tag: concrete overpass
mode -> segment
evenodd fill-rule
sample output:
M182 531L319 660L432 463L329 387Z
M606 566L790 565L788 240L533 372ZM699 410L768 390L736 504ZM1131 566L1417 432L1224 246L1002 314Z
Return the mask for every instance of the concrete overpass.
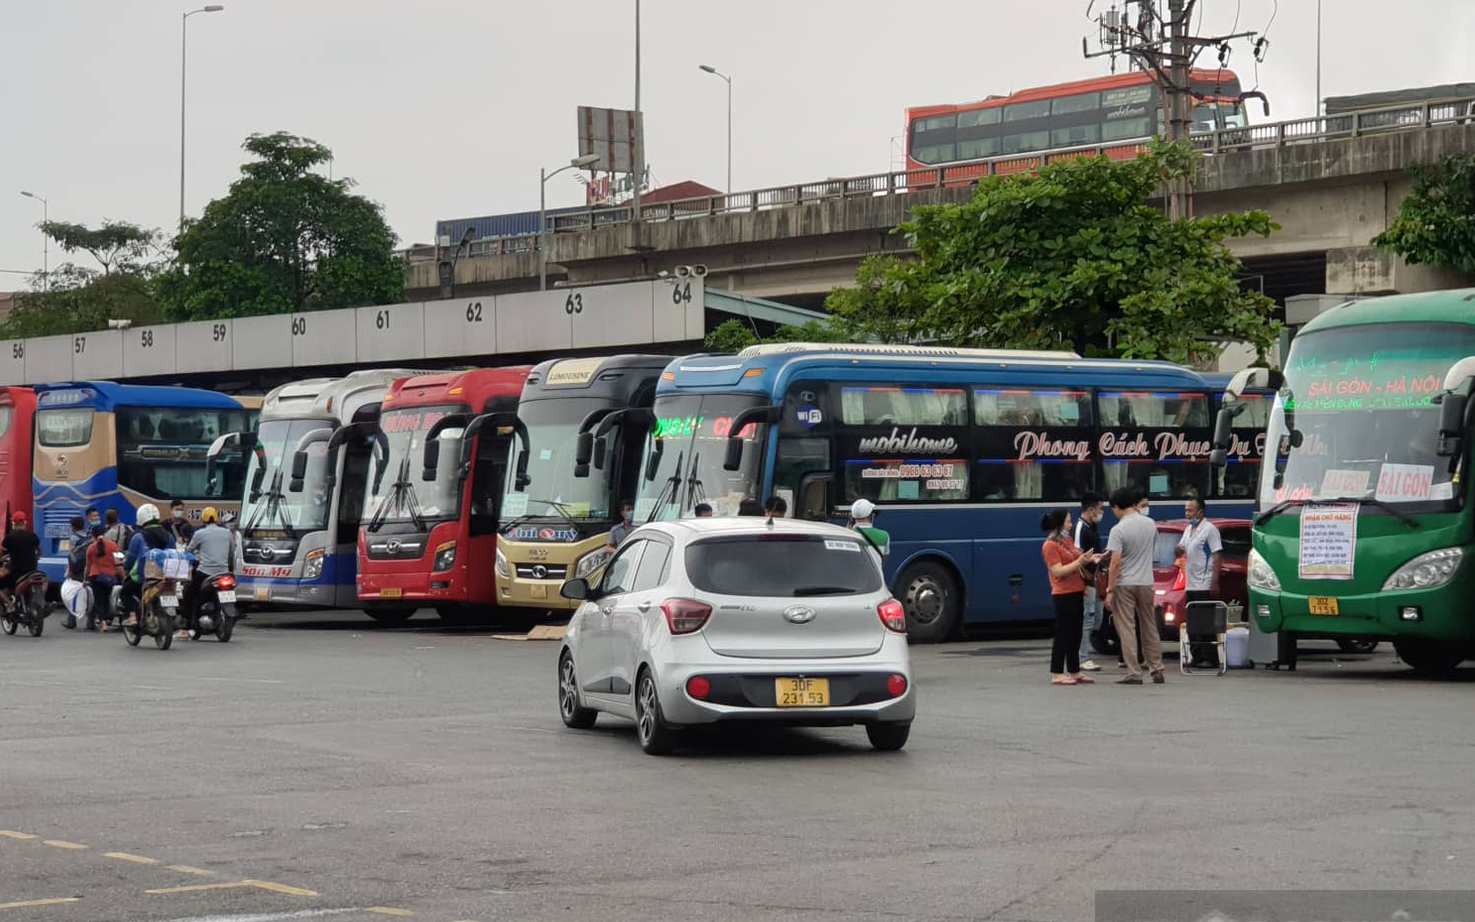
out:
M1272 238L1237 241L1232 248L1245 261L1247 275L1276 300L1307 293L1374 293L1445 286L1450 281L1426 270L1416 271L1370 247L1370 240L1387 227L1412 184L1405 168L1453 154L1475 153L1475 127L1463 102L1443 106L1413 105L1357 114L1275 123L1194 136L1203 152L1193 207L1201 214L1262 209L1283 227ZM565 214L550 221L547 248L551 284L584 285L646 279L677 265L705 264L709 286L816 308L832 288L852 283L858 262L868 255L903 251L906 242L889 233L916 205L966 201L976 176L1028 170L1045 160L1126 149L1094 147L930 170L846 178L682 201L643 209L640 223L627 208ZM453 270L457 295L526 291L538 284L535 237L475 242ZM410 252L406 296L412 300L439 297L437 254Z

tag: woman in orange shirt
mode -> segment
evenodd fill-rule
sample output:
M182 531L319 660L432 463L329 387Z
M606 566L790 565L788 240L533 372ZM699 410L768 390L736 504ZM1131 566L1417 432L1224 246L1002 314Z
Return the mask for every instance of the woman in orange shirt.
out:
M1041 524L1047 536L1041 551L1049 576L1056 617L1051 659L1052 685L1094 684L1094 680L1082 673L1079 667L1079 651L1083 626L1085 584L1081 570L1100 559L1097 553L1079 551L1070 535L1072 523L1070 513L1064 509L1057 509L1043 516Z
M87 552L87 578L93 589L94 602L93 611L89 618L89 630L95 624L100 624L102 633L110 629L110 601L112 588L118 581L117 566L114 555L119 549L116 543L105 537L106 527L100 523L93 527L93 541Z

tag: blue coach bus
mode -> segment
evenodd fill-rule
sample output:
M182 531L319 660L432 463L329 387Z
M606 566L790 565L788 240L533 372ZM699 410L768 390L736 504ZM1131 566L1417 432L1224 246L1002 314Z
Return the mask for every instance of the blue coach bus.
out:
M636 504L636 521L691 516L697 502L710 503L716 515L734 515L743 499L786 498L791 516L839 519L857 497L875 501L880 525L893 536L887 579L906 608L911 636L920 641L943 640L963 625L1054 618L1040 552L1039 517L1051 507L1076 507L1082 494L1136 484L1161 503L1153 512L1165 518L1182 514L1177 501L1194 494L1207 499L1215 516L1246 516L1251 510L1263 439L1256 440L1252 420L1244 420L1236 462L1217 472L1208 463L1217 389L1194 371L1164 362L1083 359L1073 353L853 345L780 344L751 347L737 355L700 355L674 360L662 375L654 405L655 421Z
M207 504L225 512L239 507L246 460L240 451L220 457L214 477L208 472L206 454L213 441L222 435L253 428L254 415L233 398L211 391L90 381L37 386L34 457L32 467L36 529L42 541L41 568L56 585L63 579L70 542L69 520L93 505L101 511L116 507L123 522L133 524L136 507L153 502L167 518L172 500L182 500L188 517L196 522Z

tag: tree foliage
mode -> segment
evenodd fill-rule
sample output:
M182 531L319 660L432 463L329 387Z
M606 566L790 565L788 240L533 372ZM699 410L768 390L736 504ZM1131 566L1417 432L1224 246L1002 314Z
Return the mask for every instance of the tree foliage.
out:
M68 261L32 283L38 289L22 294L0 331L4 338L21 338L105 329L109 319L129 319L138 324L160 322L165 314L156 296L155 279L163 263L160 232L124 222L109 221L96 228L65 222L43 222L40 229L67 254L87 253L97 262L97 268Z
M313 140L281 132L251 135L242 146L254 159L244 164L226 196L216 200L176 239L177 265L162 281L172 319L191 320L329 309L400 301L403 291L403 268L392 252L395 240L378 204L350 192L352 180L332 180L312 171L331 160L331 150Z
M834 290L827 300L831 332L839 341L934 342L962 346L1018 348L1071 348L1090 354L1191 362L1213 357L1222 341L1247 341L1264 354L1275 341L1274 303L1261 294L1242 290L1235 277L1242 267L1224 243L1231 238L1272 233L1277 227L1263 211L1172 220L1150 203L1167 180L1192 176L1195 155L1187 145L1161 145L1131 161L1085 158L1049 164L1036 173L984 177L968 203L918 207L896 231L905 235L916 257L871 256L860 265L856 287Z
M1436 165L1419 165L1409 168L1415 179L1410 194L1403 200L1397 216L1387 230L1373 239L1373 244L1401 256L1409 263L1451 268L1467 273L1475 273L1475 155L1450 156Z
M708 333L704 341L706 348L719 352L737 352L750 346L765 342L843 342L851 340L835 325L832 318L829 322L811 320L802 325L786 325L779 327L771 337L760 337L751 324L738 319L731 319L721 324Z

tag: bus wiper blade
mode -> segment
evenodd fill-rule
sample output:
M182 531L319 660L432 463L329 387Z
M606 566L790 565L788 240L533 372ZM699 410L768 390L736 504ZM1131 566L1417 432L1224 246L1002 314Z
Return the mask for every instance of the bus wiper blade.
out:
M535 498L531 501L543 503L553 510L562 518L570 524L577 528L579 523L570 515L565 504L551 500Z
M1341 502L1354 501L1362 505L1371 505L1382 509L1412 528L1420 528L1420 523L1411 516L1389 504L1374 497L1364 497L1354 500L1336 500L1332 502Z
M1278 503L1256 517L1253 523L1257 526L1265 524L1268 520L1290 508L1304 506L1308 504L1346 504L1369 505L1382 509L1412 528L1420 527L1419 522L1411 516L1387 503L1369 495L1359 497L1343 497L1288 500Z

